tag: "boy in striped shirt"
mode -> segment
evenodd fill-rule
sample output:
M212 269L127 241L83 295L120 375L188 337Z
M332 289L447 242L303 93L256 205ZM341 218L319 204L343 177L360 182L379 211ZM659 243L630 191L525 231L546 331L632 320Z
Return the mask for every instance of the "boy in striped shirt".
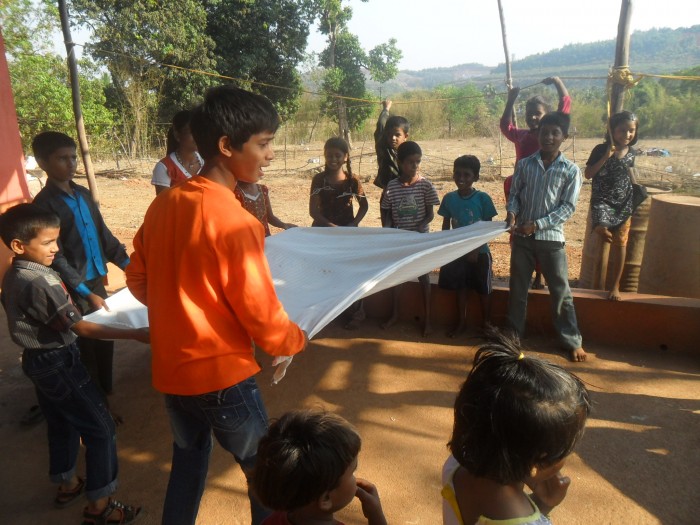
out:
M520 161L516 168L507 207L507 225L514 234L511 256L508 313L509 324L522 337L525 330L529 282L535 267L535 260L539 261L550 292L554 324L562 345L570 354L571 361L585 361L587 356L583 349L572 296L568 282L568 271L563 225L574 213L582 182L580 169L560 152L561 145L568 137L569 115L557 111L546 114L540 122L538 137L540 148L538 152Z
M382 210L382 226L388 228L395 228L424 233L429 231L429 225L434 217L433 206L441 204L435 189L431 183L420 175L419 170L423 152L417 143L408 140L398 147L397 154L399 169L399 178L390 180L382 196L380 206ZM429 273L418 277L422 286L425 308L425 315L423 329L423 337L429 335L432 331L430 320L430 286ZM396 323L399 313L400 285L393 289L393 314L381 327L388 328Z

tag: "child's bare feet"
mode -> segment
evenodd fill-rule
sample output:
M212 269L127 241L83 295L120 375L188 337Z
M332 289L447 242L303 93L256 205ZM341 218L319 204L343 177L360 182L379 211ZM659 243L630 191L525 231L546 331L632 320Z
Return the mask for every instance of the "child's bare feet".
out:
M611 243L612 241L612 234L609 230L609 229L601 225L597 225L594 229L595 232L602 237L605 242Z
M571 360L574 362L583 362L587 360L587 354L584 350L583 348L578 348L571 351Z
M452 330L447 333L447 337L453 338L457 337L461 335L465 332L466 328L466 324L460 321L458 325Z
M611 290L609 294L608 299L612 301L621 301L622 299L621 295L620 294L619 289L615 288Z
M395 325L398 320L398 316L397 314L393 314L389 319L380 325L382 329L387 329Z

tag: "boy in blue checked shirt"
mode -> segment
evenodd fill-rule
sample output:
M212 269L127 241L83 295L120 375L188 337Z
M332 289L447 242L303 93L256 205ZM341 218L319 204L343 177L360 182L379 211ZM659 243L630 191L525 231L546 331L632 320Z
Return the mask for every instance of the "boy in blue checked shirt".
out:
M59 216L61 223L59 249L52 266L67 286L74 302L84 315L105 307L106 292L103 280L107 273L107 262L111 262L123 270L130 263L125 247L108 229L98 208L87 189L72 182L77 166L76 143L71 137L59 132L48 131L39 134L33 139L32 148L39 165L47 174L47 185L35 196L34 203ZM81 337L78 342L82 359L98 387L106 394L111 393L114 343L110 341L102 341Z
M508 313L509 324L522 338L525 328L529 282L535 267L535 260L539 261L550 292L554 325L563 347L569 352L572 362L585 361L587 356L583 349L572 296L568 282L568 271L563 225L574 213L582 182L580 169L560 152L561 143L568 138L569 115L559 112L550 112L541 119L538 134L540 151L520 161L516 168L507 207L507 226L514 233L511 255Z

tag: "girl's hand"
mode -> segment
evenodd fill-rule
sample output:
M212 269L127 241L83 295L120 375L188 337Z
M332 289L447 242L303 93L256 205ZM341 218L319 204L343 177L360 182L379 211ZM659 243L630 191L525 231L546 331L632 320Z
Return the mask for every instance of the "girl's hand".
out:
M376 486L370 482L366 480L358 478L356 480L357 486L356 497L360 500L363 514L367 520L369 525L386 525L387 523L382 508L378 492Z
M559 471L551 477L541 481L530 480L526 482L533 492L533 499L542 513L547 514L556 506L562 502L566 496L569 487L571 483L571 479L561 474L561 471Z
M514 87L509 90L508 95L508 101L510 102L514 102L517 98L519 94L520 90L520 87Z

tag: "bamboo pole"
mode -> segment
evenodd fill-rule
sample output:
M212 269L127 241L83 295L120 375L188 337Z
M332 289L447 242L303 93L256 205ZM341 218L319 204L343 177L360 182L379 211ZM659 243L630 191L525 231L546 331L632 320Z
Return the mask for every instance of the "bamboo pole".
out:
M632 0L622 0L618 28L615 57L615 69L625 68L629 66L630 30L630 24L632 12ZM622 111L624 106L624 93L627 86L617 83L613 83L611 90L610 110L612 115Z
M62 29L67 55L71 88L73 108L82 159L86 173L89 188L94 201L99 207L99 195L97 187L86 134L82 112L77 63L75 55L75 45L72 40L69 23L68 9L65 0L59 0L58 4Z
M498 0L498 5L501 28L503 45L505 57L506 73L505 83L508 90L509 90L513 87L511 63L510 58L510 54L508 49L505 18L501 0ZM517 126L515 110L513 107L512 116L512 121L515 126Z

